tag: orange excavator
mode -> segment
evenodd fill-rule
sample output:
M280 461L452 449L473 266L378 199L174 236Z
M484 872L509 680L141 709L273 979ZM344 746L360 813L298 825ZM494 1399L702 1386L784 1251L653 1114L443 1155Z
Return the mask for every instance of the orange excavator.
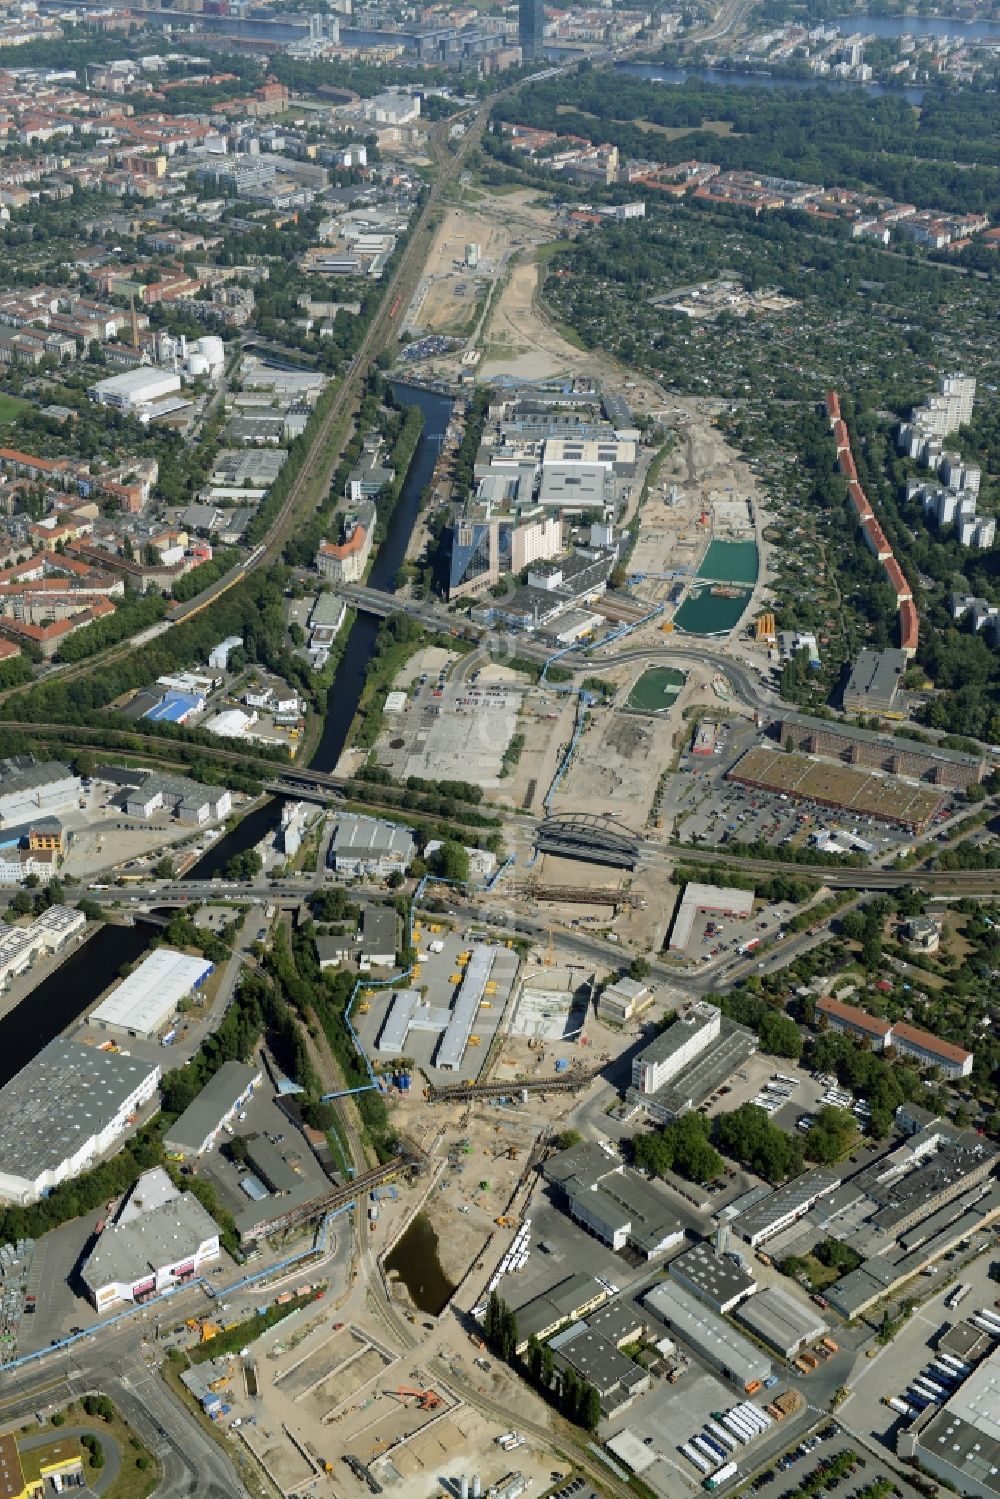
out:
M414 1399L419 1409L426 1411L434 1411L443 1403L441 1397L432 1389L421 1390L409 1387L398 1387L394 1390L387 1392L395 1395L405 1402L409 1398Z

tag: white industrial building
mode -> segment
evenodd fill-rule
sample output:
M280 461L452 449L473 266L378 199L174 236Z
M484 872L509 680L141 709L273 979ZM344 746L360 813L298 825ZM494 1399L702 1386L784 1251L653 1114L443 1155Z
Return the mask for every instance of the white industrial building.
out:
M688 1291L722 1316L756 1291L756 1283L752 1276L731 1259L720 1254L712 1244L702 1241L672 1260L668 1268L671 1276Z
M931 1407L907 1430L901 1430L897 1439L897 1452L904 1458L915 1457L921 1465L962 1495L983 1499L996 1499L1000 1492L1000 1349L995 1349L959 1385L940 1408Z
M81 787L80 779L62 761L36 762L31 757L19 756L0 761L0 825L5 827L33 821L39 817L73 807L77 804Z
M672 1331L677 1333L700 1357L733 1383L748 1393L755 1392L771 1374L771 1362L756 1346L684 1289L668 1281L663 1281L643 1296L643 1305Z
M754 892L731 887L720 887L691 881L687 883L675 913L669 943L670 952L685 953L689 944L696 916L702 914L729 916L736 919L745 920L753 913Z
M139 1303L194 1278L205 1264L219 1257L219 1229L214 1220L193 1194L177 1190L164 1168L158 1167L141 1175L109 1224L104 1228L81 1269L81 1277L99 1313L117 1305Z
M181 377L177 374L147 367L139 367L99 381L88 389L88 396L97 403L127 412L134 412L168 395L175 394L181 390Z
M330 858L337 873L351 877L383 878L397 869L405 874L416 850L408 828L383 820L346 812L339 817L330 847Z
M81 912L66 906L52 906L28 927L13 926L0 929L0 990L5 989L13 978L30 968L41 954L55 952L86 926L86 918Z
M89 1023L98 1029L144 1038L155 1037L174 1013L178 1004L202 985L215 966L204 958L191 956L163 947L151 952L128 977L113 989L89 1017Z
M644 1095L653 1095L720 1036L722 1013L716 1006L703 1002L696 1002L680 1013L676 1021L658 1036L632 1061L632 1087Z
M44 1192L95 1164L124 1132L131 1117L155 1094L160 1075L160 1066L120 1052L105 1051L59 1037L44 1047L0 1092L0 1200L25 1205L37 1200Z

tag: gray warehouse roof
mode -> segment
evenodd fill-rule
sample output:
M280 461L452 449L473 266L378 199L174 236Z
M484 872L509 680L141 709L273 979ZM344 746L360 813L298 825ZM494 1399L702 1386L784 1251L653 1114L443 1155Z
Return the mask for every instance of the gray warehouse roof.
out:
M670 1262L668 1268L669 1274L682 1282L687 1290L718 1309L725 1310L737 1300L750 1294L756 1289L756 1283L752 1277L731 1261L719 1255L711 1244L702 1241Z
M772 1370L769 1359L725 1321L709 1310L688 1292L665 1280L648 1292L643 1299L644 1304L696 1351L745 1385L767 1378Z
M818 1167L807 1171L783 1186L741 1215L733 1224L737 1232L749 1242L782 1224L789 1214L804 1213L818 1198L835 1189L840 1183L840 1176L832 1169Z
M761 1291L738 1308L734 1315L761 1340L777 1350L783 1357L787 1357L805 1342L814 1341L825 1333L826 1325L814 1310L781 1287L771 1287Z
M104 1051L59 1037L46 1045L0 1092L0 1172L33 1181L79 1151L83 1142L99 1134L115 1117L121 1107L151 1074L159 1077L159 1065L124 1054Z
M192 1193L183 1193L149 1211L122 1223L108 1225L100 1236L96 1246L82 1268L82 1278L95 1295L101 1287L114 1283L132 1283L146 1275L195 1253L203 1242L219 1235L218 1225Z
M916 1455L932 1462L934 1471L942 1476L945 1468L950 1481L964 1494L1000 1495L1000 1353L995 1353L971 1373L945 1405L920 1431Z
M179 1150L189 1154L200 1151L208 1137L233 1110L237 1102L261 1075L257 1067L230 1060L224 1063L166 1133L164 1143L167 1150Z

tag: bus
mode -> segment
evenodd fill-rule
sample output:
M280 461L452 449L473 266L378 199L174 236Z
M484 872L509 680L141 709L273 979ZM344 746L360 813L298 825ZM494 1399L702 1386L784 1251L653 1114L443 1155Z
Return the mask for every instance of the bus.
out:
M729 1462L714 1474L704 1480L703 1488L708 1491L716 1491L736 1478L739 1472L736 1462Z

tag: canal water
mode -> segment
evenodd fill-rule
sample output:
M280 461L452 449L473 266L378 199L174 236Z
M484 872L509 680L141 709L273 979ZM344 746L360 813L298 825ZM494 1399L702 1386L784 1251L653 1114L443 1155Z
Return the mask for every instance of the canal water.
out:
M452 410L452 400L415 387L395 383L393 388L397 401L404 405L419 405L425 424L398 502L388 524L387 535L379 549L367 581L371 588L393 592L417 518L423 492L431 477ZM332 773L342 753L364 684L366 670L374 650L379 621L370 616L358 614L350 633L335 677L329 692L324 732L310 765L313 769Z
M50 1041L59 1035L96 1002L101 993L119 977L123 966L132 964L145 952L157 934L157 928L138 922L133 926L105 925L76 950L37 987L0 1021L0 1086L5 1085Z
M419 405L424 415L424 425L403 487L367 580L370 587L393 592L419 512L422 495L432 475L452 410L452 399L397 382L392 388L401 405ZM366 671L374 650L379 620L359 613L351 629L328 695L323 733L310 765L314 770L333 772L342 752L364 686ZM256 809L209 849L188 874L187 878L211 878L219 874L231 857L254 847L279 826L282 798L273 797Z
M674 618L675 628L688 634L711 636L726 634L737 625L749 602L758 572L759 560L756 542L737 542L716 540L711 542L689 593Z
M439 1260L437 1236L426 1214L421 1212L417 1214L384 1263L386 1272L395 1277L404 1285L414 1306L420 1311L436 1317L443 1311L455 1290L454 1286L446 1277Z

